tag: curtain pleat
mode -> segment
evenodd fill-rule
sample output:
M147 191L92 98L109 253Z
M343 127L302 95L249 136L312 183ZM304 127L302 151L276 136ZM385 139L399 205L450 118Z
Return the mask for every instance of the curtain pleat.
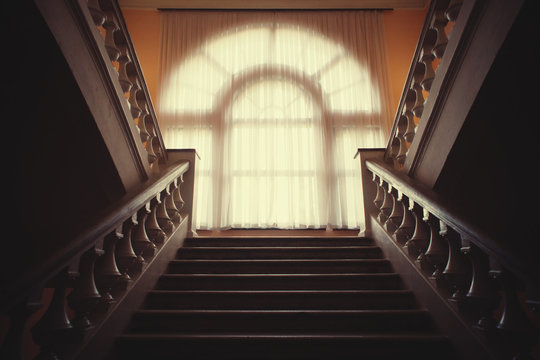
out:
M160 126L167 148L196 148L201 158L196 168L196 187L193 221L197 229L260 228L363 228L363 209L359 165L353 158L357 148L384 147L391 125L385 47L381 13L374 11L278 11L274 12L254 11L167 11L162 13L162 34L160 48L160 90L157 102Z

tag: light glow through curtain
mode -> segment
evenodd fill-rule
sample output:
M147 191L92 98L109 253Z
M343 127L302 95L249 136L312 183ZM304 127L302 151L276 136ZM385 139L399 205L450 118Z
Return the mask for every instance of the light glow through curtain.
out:
M363 209L359 165L353 158L357 148L384 147L390 127L390 114L384 38L380 13L374 11L290 12L241 12L167 11L162 13L162 32L160 62L160 91L158 102L160 124L166 148L195 148L202 159L196 165L196 187L193 221L197 229L258 228L363 228Z

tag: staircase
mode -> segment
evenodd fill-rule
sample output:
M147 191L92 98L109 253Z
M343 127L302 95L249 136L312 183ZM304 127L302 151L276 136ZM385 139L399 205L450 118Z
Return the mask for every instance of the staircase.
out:
M198 238L188 239L154 289L148 293L144 306L134 316L128 329L117 339L112 354L113 359L350 359L452 359L450 343L434 329L427 311L418 307L412 292L403 288L399 275L392 271L392 266L371 239L354 237L336 238Z

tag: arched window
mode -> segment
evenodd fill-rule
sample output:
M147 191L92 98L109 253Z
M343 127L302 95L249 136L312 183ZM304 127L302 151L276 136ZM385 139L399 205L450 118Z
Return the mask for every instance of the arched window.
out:
M197 165L194 223L201 229L258 227L293 228L316 227L361 228L363 219L358 166L352 159L357 147L383 146L388 119L384 79L378 79L381 59L360 59L365 47L360 42L365 38L350 39L363 33L359 31L367 26L355 15L347 12L342 14L258 13L168 12L163 14L161 63L162 85L159 101L160 125L167 148L195 147L202 159Z

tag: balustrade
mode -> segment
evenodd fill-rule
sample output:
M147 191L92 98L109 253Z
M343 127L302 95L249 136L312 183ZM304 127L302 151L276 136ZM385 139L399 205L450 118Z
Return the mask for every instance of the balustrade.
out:
M402 96L402 100L398 107L391 136L385 157L394 163L395 168L402 168L408 153L411 144L415 136L417 126L424 115L424 106L431 90L431 86L437 73L438 65L443 58L451 30L458 17L463 0L437 0L431 2L431 6L427 16L426 23L419 40Z
M91 246L83 246L76 256L66 258L64 265L58 268L58 272L53 274L44 274L49 280L39 282L29 292L36 295L15 306L12 314L10 329L1 353L15 359L29 358L23 357L22 338L28 318L41 305L39 299L45 288L52 291L52 298L42 315L31 330L33 340L40 348L39 358L71 358L76 348L93 335L107 314L114 311L113 307L130 291L134 282L141 277L149 263L179 227L186 216L181 217L175 199L180 199L179 194L183 173L188 170L188 162L175 166L140 192L126 195L127 199L122 201L118 207L105 214L102 222L74 241L82 244L89 243Z
M139 134L141 142L147 153L147 159L151 168L157 168L159 163L163 163L166 156L165 148L157 130L158 126L156 117L152 109L151 101L136 54L132 46L120 9L114 0L88 0L87 5L95 26L99 29L103 39L103 44L110 61L118 76L114 81L118 81L119 85L124 93L126 102L130 110L131 116Z
M436 196L421 188L411 185L411 180L396 172L386 163L369 160L365 163L371 173L376 192L373 201L377 212L372 215L421 271L427 280L431 281L437 290L456 310L489 343L502 347L501 359L523 358L538 339L538 329L533 324L532 317L526 315L529 310L521 298L528 293L532 296L538 292L539 283L535 275L523 270L510 270L509 266L504 265L504 257L497 256L503 251L490 250L482 236L468 224L450 213L437 202ZM532 298L528 303L537 304L537 299Z

